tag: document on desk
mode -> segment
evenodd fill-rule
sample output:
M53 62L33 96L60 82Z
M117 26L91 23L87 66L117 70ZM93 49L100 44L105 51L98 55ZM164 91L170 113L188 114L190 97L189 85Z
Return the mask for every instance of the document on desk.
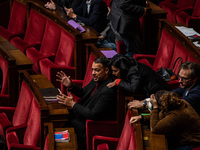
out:
M52 102L59 101L57 99L57 95L61 94L60 93L60 90L57 88L43 88L45 89L40 89L41 94L42 94L44 99L46 99L44 100L48 102Z
M200 33L196 32L193 28L190 28L182 26L175 26L178 30L182 32L185 36L191 36L196 34L196 35L200 36Z

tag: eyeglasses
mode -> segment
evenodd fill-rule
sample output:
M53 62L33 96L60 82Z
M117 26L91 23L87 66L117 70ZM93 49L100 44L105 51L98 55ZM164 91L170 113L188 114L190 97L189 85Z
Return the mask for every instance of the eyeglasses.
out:
M181 81L186 81L190 79L191 79L191 77L187 78L178 76L178 79L181 79Z

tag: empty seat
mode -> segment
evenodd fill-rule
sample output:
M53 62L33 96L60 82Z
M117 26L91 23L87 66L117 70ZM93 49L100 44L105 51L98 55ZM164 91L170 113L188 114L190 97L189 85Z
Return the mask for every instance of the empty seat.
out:
M99 136L98 135L94 136L93 141L93 150L107 150L111 149L122 150L137 150L136 142L136 138L134 130L134 127L131 126L129 122L131 115L129 111L128 110L126 117L124 124L124 125L120 138L111 137Z
M16 107L0 107L0 135L3 135L5 139L5 135L7 129L8 130L10 127L17 126L27 123L28 118L29 114L29 112L33 97L33 95L29 88L25 82L23 82L21 88L21 90L17 105Z
M19 37L12 38L11 41L12 44L23 52L25 53L25 50L29 47L35 46L39 47L41 43L43 37L46 21L46 17L43 16L43 15L32 9L31 9L29 17L28 24L24 39L23 39Z
M56 73L62 70L67 74L70 75L73 79L75 75L75 68L73 67L74 57L74 37L66 31L62 29L61 33L60 40L59 44L58 49L55 55L55 59L53 60L51 60L47 58L45 58L39 61L39 66L42 74L45 74L55 87L60 87L60 82L59 84L56 80Z
M1 26L0 27L0 36L4 37L5 39L10 40L12 37L17 36L24 36L26 25L26 13L27 9L25 4L23 4L20 2L16 0L14 0L11 13L9 22L8 29L6 29Z
M23 149L30 150L34 149L39 150L40 148L40 141L41 129L40 108L34 96L32 99L32 101L29 114L27 123L19 126L9 128L6 132L6 141L8 149L9 150L14 150Z
M40 73L39 62L40 59L51 57L55 57L56 51L57 51L60 39L61 27L52 21L48 19L47 20L45 30L42 42L41 41L41 46L39 50L33 47L27 49L26 51L26 55L33 63L33 71L38 74Z
M200 32L199 26L200 26L200 0L196 0L196 2L194 8L192 7L185 9L177 13L176 14L175 18L177 23L183 23L187 26L193 28L198 32Z
M168 12L167 16L167 20L171 22L172 23L176 23L175 18L177 12L181 11L181 10L186 8L191 7L193 8L195 4L196 0L178 0L177 3L173 3L173 0L172 2L170 1L163 1L159 3L159 6L163 9Z

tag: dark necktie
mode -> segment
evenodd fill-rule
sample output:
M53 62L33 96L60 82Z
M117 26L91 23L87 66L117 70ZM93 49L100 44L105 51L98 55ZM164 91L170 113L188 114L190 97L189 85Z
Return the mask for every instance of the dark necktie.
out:
M91 97L97 89L98 83L96 83L96 84L93 91L92 92L90 96Z

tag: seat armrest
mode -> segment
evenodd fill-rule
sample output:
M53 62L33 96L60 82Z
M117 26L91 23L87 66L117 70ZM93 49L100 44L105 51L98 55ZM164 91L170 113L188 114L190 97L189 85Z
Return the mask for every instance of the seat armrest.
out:
M9 102L8 104L9 100L9 95L5 94L0 94L0 100L1 98L0 102L0 106L10 106Z
M93 150L97 150L97 146L98 148L98 150L100 150L99 145L100 147L100 144L106 143L108 145L109 149L116 149L119 141L119 138L108 137L102 136L94 136L93 139Z
M140 54L136 54L132 57L138 61L141 59L145 59L153 66L156 55Z
M8 118L11 123L12 121L12 119L15 111L15 107L6 107L0 106L0 113L4 112Z
M11 39L12 38L16 36L20 37L22 40L24 38L25 32L26 31L22 30L17 32L12 32L11 35L8 40L10 41Z
M112 137L117 137L117 121L97 121L87 120L86 123L86 134L87 150L92 149L92 140L95 135L105 136Z
M10 145L10 150L41 150L41 148L39 147L27 145L20 144L12 143L11 147Z
M179 12L184 11L189 13L190 12L192 12L193 8L194 7L189 6L188 7L180 8L174 12L173 19L174 22L176 22L176 16ZM191 15L192 14L190 14L190 15Z
M21 125L9 127L6 131L6 135L7 134L11 132L16 132L18 138L21 144L22 143L23 143L24 136L27 126L27 124L23 124Z

